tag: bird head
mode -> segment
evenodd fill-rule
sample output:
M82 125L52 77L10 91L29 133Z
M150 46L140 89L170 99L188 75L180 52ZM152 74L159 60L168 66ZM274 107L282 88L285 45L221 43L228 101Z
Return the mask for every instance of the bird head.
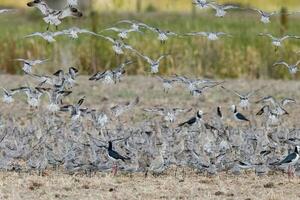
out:
M232 112L236 112L236 105L231 105L231 108Z
M42 2L42 0L33 0L35 1L28 2L27 5L29 7L33 7L38 4Z

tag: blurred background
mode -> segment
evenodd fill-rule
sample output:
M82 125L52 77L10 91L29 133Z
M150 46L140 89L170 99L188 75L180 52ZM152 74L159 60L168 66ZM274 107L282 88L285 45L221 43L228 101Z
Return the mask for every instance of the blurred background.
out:
M144 54L152 58L157 58L162 54L171 54L162 63L160 71L161 75L181 74L207 77L211 78L288 79L292 78L285 67L273 67L274 62L282 60L295 64L300 58L300 54L294 53L300 50L300 40L285 40L283 47L276 51L267 37L257 37L258 33L270 33L275 36L279 36L287 34L300 35L300 28L299 24L300 14L288 15L279 15L271 18L272 23L266 25L261 23L259 14L252 11L229 10L225 18L218 18L214 16L215 12L211 9L200 10L194 7L191 0L80 0L80 9L84 12L84 17L80 19L70 18L64 21L59 30L75 26L98 32L108 27L115 26L118 21L124 19L138 20L152 26L182 34L197 31L221 31L233 34L233 38L223 38L218 41L209 41L205 38L199 37L172 38L163 45L156 39L156 35L148 31L144 34L133 33L126 42ZM47 26L42 19L41 13L36 9L26 7L27 0L0 0L0 8L17 8L17 12L0 15L0 73L21 74L21 64L13 60L17 58L27 58L32 59L51 58L50 64L38 66L37 73L51 73L60 68L77 67L81 70L81 74L90 74L96 71L112 68L124 61L130 59L137 61L136 65L129 69L129 74L139 74L144 75L149 74L148 65L141 59L130 53L117 57L111 49L111 44L104 40L87 35L83 35L76 41L63 36L57 38L57 43L49 44L40 38L24 38L24 36L35 32L45 32ZM218 3L234 4L247 8L253 7L269 11L279 11L283 12L300 11L300 0L219 0ZM64 0L48 0L52 6ZM116 37L116 33L106 32L102 34ZM130 27L125 25L117 25L121 27Z

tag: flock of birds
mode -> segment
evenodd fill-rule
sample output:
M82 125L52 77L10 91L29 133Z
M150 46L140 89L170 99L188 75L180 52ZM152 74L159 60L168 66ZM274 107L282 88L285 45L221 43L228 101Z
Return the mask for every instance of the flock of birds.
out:
M287 170L290 178L295 172L293 168L299 159L300 131L296 129L289 129L282 126L289 115L287 109L290 104L297 104L293 98L285 98L280 101L272 96L267 96L255 101L261 108L255 115L263 116L261 129L257 126L255 122L242 113L248 111L253 112L251 103L258 92L265 87L246 93L241 93L227 88L225 82L201 79L195 79L184 76L176 75L165 77L155 76L162 83L163 91L167 94L177 84L185 87L192 96L200 96L208 90L219 88L238 97L240 102L238 106L232 105L231 117L224 114L223 108L219 106L207 114L200 109L184 121L177 121L178 116L190 113L193 109L187 109L158 106L143 109L144 113L155 117L136 123L132 126L124 122L124 116L129 115L140 102L139 96L130 102L113 106L105 111L84 107L85 95L72 104L65 104L66 97L73 93L73 89L78 86L77 79L79 72L78 68L70 67L68 71L60 70L51 75L41 75L33 73L35 67L49 61L48 59L41 60L15 59L22 63L25 76L38 82L34 87L28 86L10 89L3 89L2 101L6 104L14 104L16 96L22 100L22 94L26 96L32 115L28 116L28 123L23 124L11 116L6 120L0 119L0 169L19 171L27 171L36 170L41 174L51 166L55 169L61 168L70 173L83 171L90 175L94 172L111 170L115 176L118 169L129 172L151 172L155 175L159 175L172 166L183 167L190 167L198 172L213 175L223 171L239 174L244 170L252 169L259 175L266 174L270 171ZM139 22L128 20L122 20L116 24L131 24L129 29L113 27L106 29L100 32L117 32L118 39L75 27L63 31L53 32L48 31L51 26L58 26L66 16L80 17L84 14L77 9L77 0L68 0L68 6L61 10L52 10L44 0L34 0L26 5L39 9L44 16L43 20L49 25L44 33L39 32L31 34L25 37L39 36L50 42L54 42L56 36L66 35L74 39L79 38L78 34L85 33L104 39L112 43L113 51L118 55L128 50L143 58L150 65L151 73L155 74L159 72L159 65L161 60L170 55L162 55L157 59L151 59L124 42L133 31L143 35L145 30L149 30L157 34L160 41L164 43L172 36L180 37L191 36L204 36L211 40L216 40L221 36L232 36L226 33L195 32L183 34L162 30ZM129 60L113 69L95 73L88 81L100 81L104 84L119 84L126 73L126 68L135 62ZM216 17L224 17L228 9L243 9L235 6L221 5L203 0L194 0L194 4L201 9L210 7L216 10ZM271 38L274 45L280 47L282 41L289 38L300 39L296 36L287 36L280 38L276 38L269 34L259 34ZM270 23L270 17L275 16L277 12L268 13L257 9L252 9L260 13L262 23ZM273 65L285 65L293 75L297 73L300 62L290 65L281 61ZM44 95L48 95L48 102L46 108L40 105ZM233 127L226 122L227 118L236 120ZM1 14L12 10L1 10ZM161 120L157 120L156 116L161 116ZM62 113L68 113L69 118Z

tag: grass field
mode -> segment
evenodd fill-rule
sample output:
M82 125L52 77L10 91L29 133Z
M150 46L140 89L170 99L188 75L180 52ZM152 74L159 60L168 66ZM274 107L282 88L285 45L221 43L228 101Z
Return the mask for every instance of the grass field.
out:
M127 42L146 55L155 58L162 54L171 54L162 62L160 73L165 74L181 73L220 78L228 77L233 78L291 78L285 68L272 68L273 63L282 59L294 63L300 57L295 52L299 50L300 41L294 40L284 41L284 46L276 52L269 39L256 36L261 32L268 32L280 36L282 30L279 18L274 18L270 25L264 25L259 22L259 15L245 12L233 12L223 19L214 18L213 13L209 12L194 16L187 14L165 13L152 13L136 15L130 14L95 14L92 19L87 16L79 20L71 19L58 28L61 30L68 27L77 26L99 32L104 29L111 26L121 19L136 19L151 25L181 33L196 31L223 31L233 34L232 38L224 38L218 41L210 42L202 38L171 38L165 45L161 45L153 33L147 32L142 35L133 33ZM138 60L137 65L129 70L129 74L148 74L149 70L144 62L133 54L117 57L113 53L109 42L90 36L82 35L79 40L72 40L63 36L57 38L57 43L49 44L38 38L25 39L24 36L33 32L46 30L46 26L41 19L40 15L27 9L16 14L2 15L0 19L1 30L0 35L0 46L3 50L0 54L0 67L2 72L15 73L20 73L21 69L19 64L12 60L16 58L50 58L52 62L40 72L46 71L52 72L59 67L66 67L72 65L79 67L83 73L91 73L95 71L110 68L127 59ZM284 31L286 34L299 35L300 29L297 25L298 17L294 16L289 19L288 30Z

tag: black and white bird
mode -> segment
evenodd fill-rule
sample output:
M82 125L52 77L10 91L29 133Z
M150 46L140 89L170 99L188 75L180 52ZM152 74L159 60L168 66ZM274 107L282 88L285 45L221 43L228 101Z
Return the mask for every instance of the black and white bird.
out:
M98 34L96 35L112 43L112 48L116 55L119 55L124 54L124 49L133 51L137 52L136 51L132 46L126 44L122 41L111 38L112 37L105 36Z
M174 84L177 80L175 79L171 79L173 78L169 79L165 78L166 77L157 76L157 77L161 82L162 80L163 91L166 93L168 93L170 89L174 88L173 87L173 82Z
M262 87L262 88L246 93L247 94L242 94L234 90L232 90L228 89L223 86L221 86L221 88L227 91L231 92L236 95L240 98L239 106L244 110L248 110L249 109L251 104L250 101L250 97L251 97L256 93L262 89L265 87Z
M299 71L298 66L300 63L300 61L296 61L298 62L294 64L289 64L283 61L281 61L274 63L273 66L283 65L283 66L287 67L288 70L291 75L294 75Z
M113 31L118 33L118 37L123 40L128 39L128 34L134 32L143 33L139 30L133 29L125 29L114 27L110 27L112 28L108 28L100 32L101 33L105 31Z
M176 119L178 114L181 113L185 112L189 112L192 110L190 109L172 108L158 107L157 105L156 107L144 109L144 111L154 113L158 115L162 116L162 117L165 122L174 123Z
M257 35L261 36L268 37L271 39L272 43L272 45L276 47L276 48L281 47L284 40L289 39L300 39L300 37L297 36L287 35L280 37L275 37L272 35L268 33L261 33Z
M214 4L214 1L202 0L193 0L193 4L198 8L203 9L208 8L213 2Z
M48 32L37 32L30 34L26 36L25 37L25 38L34 37L40 37L47 41L47 42L52 43L56 41L55 38L56 37L65 34L61 31L55 32L46 31Z
M202 119L204 114L202 110L198 110L196 114L197 115L184 122L179 124L178 126L181 127L186 125L187 126L191 126L196 124L202 121Z
M33 66L41 64L49 60L49 59L38 60L34 60L22 59L20 58L15 60L18 61L23 62L23 65L22 70L27 74L31 74L32 72L32 68Z
M229 9L236 9L240 8L238 6L230 5L223 5L215 4L212 3L208 5L216 11L216 12L215 16L218 17L224 17Z
M139 31L143 28L146 29L144 28L149 28L149 26L147 24L139 22L132 20L122 20L116 23L117 24L129 24L131 25L131 29L136 30L134 31Z
M299 153L300 147L298 146L296 146L294 150L295 151L289 154L281 161L277 163L271 163L274 165L288 165L288 174L289 178L294 175L293 166L298 162L299 158Z
M187 33L184 35L191 36L203 36L208 38L209 40L214 41L219 39L221 37L219 36L224 36L231 37L231 35L227 33L223 32L190 32L192 33Z
M141 57L146 60L146 61L150 66L150 72L154 74L158 73L159 72L159 68L161 60L167 56L168 55L162 55L157 59L152 59L147 56L144 55L137 51L134 52Z
M237 111L237 109L236 105L232 105L231 108L234 115L234 119L239 122L250 122L250 120L249 120L241 113Z
M118 160L122 160L124 162L127 160L132 160L128 157L127 157L120 155L117 151L113 150L112 141L109 141L108 143L107 154L108 152L108 157L114 162L113 171L112 170L114 177L117 173L118 167L116 163Z
M157 38L163 45L169 38L170 37L175 37L180 36L176 33L168 30L163 30L161 29L148 26L147 27L147 28L157 34L158 34Z
M90 31L86 29L81 29L77 27L71 27L71 28L63 30L62 31L63 33L73 39L77 39L79 38L79 34L88 34L96 36L98 36L98 34L94 32Z
M4 88L3 89L3 94L2 101L7 104L10 104L14 102L15 101L13 97L13 95L19 92L20 92L20 90L16 90L14 91L8 90Z
M259 9L253 8L252 10L256 11L257 12L261 15L260 21L265 24L266 24L270 23L270 19L271 17L279 14L279 13L278 11L270 12L271 13L263 11Z
M29 7L35 7L41 11L41 12L44 16L43 20L48 24L47 31L51 25L57 26L60 25L63 19L69 17L81 17L84 15L78 9L73 6L75 4L77 5L75 1L77 0L69 0L68 6L62 7L64 8L58 9L56 10L49 7L47 3L43 0L33 0L35 1L28 2L27 5Z
M85 97L83 97L74 105L65 105L60 107L60 111L66 112L70 112L71 116L71 119L74 123L74 121L78 121L83 115L87 113L88 109L84 108L81 108L81 106L83 103L85 99Z

